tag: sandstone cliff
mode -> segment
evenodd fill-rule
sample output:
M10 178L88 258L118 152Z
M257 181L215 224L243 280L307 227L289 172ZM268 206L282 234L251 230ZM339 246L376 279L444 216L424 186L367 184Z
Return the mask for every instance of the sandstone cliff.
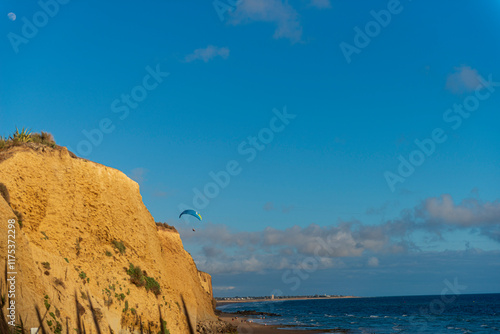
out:
M38 326L34 306L39 305L42 315L48 310L44 325L56 333L60 323L65 334L67 321L71 332L76 328L76 315L80 311L87 333L95 333L89 302L84 296L88 292L102 328L111 328L115 334L132 332L139 329L139 318L145 326L159 331L159 307L170 333L188 333L187 321L182 309L181 295L183 296L193 324L199 321L216 320L212 304L211 278L208 274L199 272L190 255L184 250L179 234L175 231L156 226L153 218L143 203L137 184L120 171L73 156L63 147L52 148L38 145L24 145L0 152L0 182L6 186L9 195L0 196L0 268L4 268L7 256L7 221L16 217L15 210L23 222L15 224L16 316L22 318L28 328ZM149 283L158 281L161 291L158 295L142 286L132 284L127 270L131 265L140 267ZM80 301L79 311L75 303L75 293Z

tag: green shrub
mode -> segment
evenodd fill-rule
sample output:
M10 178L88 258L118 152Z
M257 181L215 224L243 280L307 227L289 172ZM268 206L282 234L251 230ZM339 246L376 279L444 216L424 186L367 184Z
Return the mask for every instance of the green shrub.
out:
M123 243L123 241L120 241L114 240L112 243L115 248L121 253L119 254L124 254L126 249Z
M32 142L37 143L42 143L41 134L35 133L33 134L31 134L31 138Z
M80 272L79 276L80 278L85 279L86 277L86 273L82 271L83 272Z
M141 270L139 266L135 267L131 262L130 267L127 271L127 274L130 275L130 281L134 284L139 287L145 286L147 291L152 291L157 297L161 292L161 288L159 283L152 277L148 277L145 272ZM129 294L129 291L126 292Z
M139 266L135 267L131 262L130 266L128 270L127 269L127 274L130 275L130 281L137 286L140 287L144 286L146 282L142 271Z
M125 309L124 307L123 312L127 312L128 308L128 301L125 301Z
M62 332L62 326L57 320L56 322L56 327L54 329L54 334L61 334Z
M51 269L50 264L49 262L43 262L41 263L44 268L48 270L49 270Z
M147 291L151 291L157 296L161 294L161 290L160 285L154 278L150 277L146 277L146 283L145 287Z
M45 295L44 300L44 304L47 310L49 310L51 305L50 304L48 300L49 299L48 295Z
M162 333L169 334L170 334L170 331L166 328L167 322L164 320L162 320L162 325L161 323L162 330L157 334L164 334Z
M125 300L126 297L123 293L119 294L115 293L115 298L119 299L117 300L123 300L121 301Z
M112 255L112 253L106 250L105 253L106 256L111 257Z
M42 131L41 133L35 133L31 134L31 138L32 142L39 143L48 146L55 147L55 141L52 135L52 134L45 132Z

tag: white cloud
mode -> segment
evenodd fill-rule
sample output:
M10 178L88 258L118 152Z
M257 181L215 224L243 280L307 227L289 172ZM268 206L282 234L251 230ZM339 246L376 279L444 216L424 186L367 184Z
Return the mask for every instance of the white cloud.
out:
M500 202L481 202L476 199L468 199L463 201L459 204L455 204L451 196L446 194L438 198L430 198L425 201L425 208L431 221L452 225L458 225L463 227L482 226L490 224L500 224Z
M274 23L276 26L273 37L277 39L283 38L288 39L293 42L299 42L302 37L302 27L300 23L299 16L294 8L286 2L279 0L244 0L231 15L231 23L236 25L256 21Z
M233 290L236 288L233 286L214 286L213 289L215 291L228 291Z
M365 251L385 253L401 253L409 248L400 242L393 242L390 237L386 235L387 226L363 226L359 224L347 223L342 223L338 226L321 226L314 224L305 227L295 226L281 230L268 227L261 231L251 232L232 232L224 225L208 224L196 234L180 229L183 240L187 243L203 245L202 250L195 254L196 262L200 269L212 273L249 272L260 272L267 269L286 269L295 268L301 265L305 259L316 261L321 269L334 267L338 262L337 258L348 257L361 257Z
M473 91L479 87L485 88L479 79L479 75L477 71L468 66L460 66L462 67L455 68L455 72L448 75L446 83L446 89L455 94L460 94Z
M211 45L209 45L205 48L196 49L193 53L186 56L185 59L186 62L191 62L197 60L202 60L205 62L207 62L218 56L222 57L223 59L227 59L229 55L230 51L227 47L218 47Z

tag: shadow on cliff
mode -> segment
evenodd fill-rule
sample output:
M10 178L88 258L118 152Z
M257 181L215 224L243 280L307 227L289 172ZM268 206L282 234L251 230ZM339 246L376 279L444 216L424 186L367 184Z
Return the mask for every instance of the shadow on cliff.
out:
M5 284L5 291L3 281L0 282L0 292L1 296L0 303L0 333L5 334L30 334L29 328L25 328L24 324L22 320L22 315L19 315L20 323L14 326L10 326L5 313L4 315L4 306L9 305L8 291L7 270L7 265L6 263L4 272ZM109 325L107 331L101 330L97 313L93 306L89 293L87 291L87 298L93 318L94 323L97 334L115 334ZM86 330L84 325L81 320L80 305L76 291L75 292L75 308L77 315L77 333L86 334ZM39 326L37 334L48 334L48 332L44 325L44 321L48 313L48 308L42 316L38 306L34 306L39 322ZM184 313L189 329L189 334L194 334L196 333L193 327L183 296L181 295ZM166 323L163 319L160 307L158 307L159 313L159 319L161 326L161 334L170 334L170 331L166 327ZM140 334L157 334L152 331L149 324L146 330L141 319L140 321ZM66 334L70 334L70 330L67 317L66 322ZM64 333L64 329L62 325L56 329L58 333Z

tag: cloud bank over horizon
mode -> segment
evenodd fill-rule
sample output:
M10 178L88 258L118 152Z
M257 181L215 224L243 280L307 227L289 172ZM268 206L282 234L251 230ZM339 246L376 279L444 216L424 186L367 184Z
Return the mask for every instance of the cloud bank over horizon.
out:
M469 240L464 240L460 247L453 246L451 250L446 242L446 236L452 233L464 233L472 238L487 238L492 242L500 242L500 201L483 201L473 198L467 198L456 204L450 195L446 194L441 196L426 199L411 209L402 210L397 218L386 220L382 224L370 225L357 221L339 221L335 224L322 226L313 223L303 227L297 225L283 229L268 227L263 230L250 232L235 232L226 225L209 223L197 229L197 233L192 233L186 228L179 229L185 243L201 245L198 251L193 255L200 269L215 274L254 272L261 273L271 270L284 270L297 268L314 262L315 270L356 266L376 268L384 265L384 258L396 256L400 257L421 256L432 253L453 252L459 253L464 251L473 252L479 256L488 252L478 248L471 247Z

